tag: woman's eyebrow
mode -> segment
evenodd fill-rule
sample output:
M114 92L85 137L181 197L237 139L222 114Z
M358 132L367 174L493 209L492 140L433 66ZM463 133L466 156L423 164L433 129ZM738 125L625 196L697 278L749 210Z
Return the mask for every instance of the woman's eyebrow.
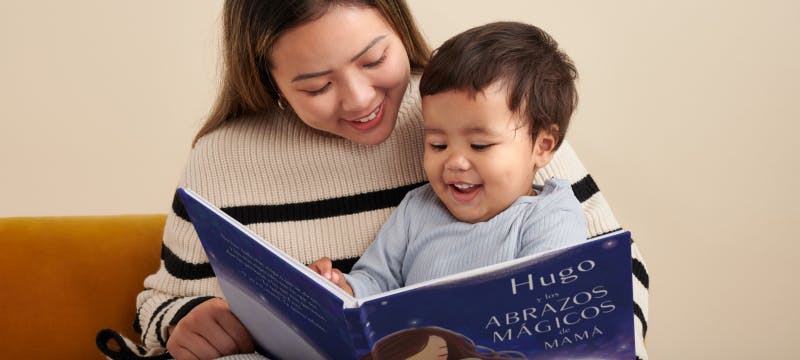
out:
M364 54L371 48L380 41L388 36L384 34L377 37L372 40L366 47L353 57L349 60L352 62L356 60Z
M362 56L380 41L388 36L385 34L376 37L367 44L363 49L350 59L350 63L355 61ZM299 81L330 74L333 71L331 70L309 73L300 74L294 77L291 81L293 83Z
M298 81L305 80L311 78L322 76L326 75L332 72L331 70L327 70L325 71L310 73L300 74L294 77L291 81L293 83Z

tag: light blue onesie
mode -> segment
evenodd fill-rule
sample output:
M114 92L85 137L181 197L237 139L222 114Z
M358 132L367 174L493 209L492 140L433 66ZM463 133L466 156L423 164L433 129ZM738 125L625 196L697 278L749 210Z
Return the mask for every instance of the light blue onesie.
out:
M409 192L384 224L376 238L346 277L355 294L359 298L444 276L582 242L586 240L586 224L581 205L575 197L568 181L553 179L546 181L543 187L537 188L539 196L521 196L508 208L488 221L472 224L457 220L437 197L428 183Z

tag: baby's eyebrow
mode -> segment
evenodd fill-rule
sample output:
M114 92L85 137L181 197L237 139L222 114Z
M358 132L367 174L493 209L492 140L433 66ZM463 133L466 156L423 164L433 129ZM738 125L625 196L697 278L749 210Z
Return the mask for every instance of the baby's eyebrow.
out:
M463 134L468 135L498 135L497 133L486 128L482 127L471 127L473 128L468 128L463 131Z

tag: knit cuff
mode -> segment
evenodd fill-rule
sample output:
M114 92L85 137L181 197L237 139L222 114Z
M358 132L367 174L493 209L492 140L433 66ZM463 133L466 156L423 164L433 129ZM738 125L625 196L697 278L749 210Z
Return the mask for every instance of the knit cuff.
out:
M168 330L175 325L193 309L198 305L213 298L213 296L205 296L201 297L172 297L160 302L155 309L151 311L147 311L147 315L141 319L143 328L142 337L143 342L146 348L151 349L166 349L166 343L169 335Z

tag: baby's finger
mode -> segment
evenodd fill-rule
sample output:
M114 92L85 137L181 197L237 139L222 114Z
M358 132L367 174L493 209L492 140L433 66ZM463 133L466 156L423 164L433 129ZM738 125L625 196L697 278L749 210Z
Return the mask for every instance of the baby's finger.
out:
M331 270L332 268L332 261L329 257L324 257L319 260L318 259L318 264L322 270L327 272Z
M320 274L324 274L325 272L329 272L332 266L332 262L329 258L325 257L322 258L310 264L309 267L316 272Z
M338 285L338 286L342 286L342 283L345 282L345 278L343 274L339 269L333 268L332 271L331 281Z

